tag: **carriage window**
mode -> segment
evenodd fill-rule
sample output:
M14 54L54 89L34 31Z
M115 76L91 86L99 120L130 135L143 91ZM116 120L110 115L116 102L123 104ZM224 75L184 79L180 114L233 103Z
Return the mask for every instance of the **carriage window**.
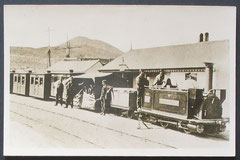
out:
M31 77L31 84L34 84L34 77Z
M40 85L44 84L43 83L43 78L41 76L40 81Z
M16 75L14 81L17 82L17 77Z
M38 77L36 77L35 80L35 84L38 84Z
M20 81L21 77L19 75L18 77L18 83L20 83Z
M25 77L22 77L22 85L23 85L25 81Z

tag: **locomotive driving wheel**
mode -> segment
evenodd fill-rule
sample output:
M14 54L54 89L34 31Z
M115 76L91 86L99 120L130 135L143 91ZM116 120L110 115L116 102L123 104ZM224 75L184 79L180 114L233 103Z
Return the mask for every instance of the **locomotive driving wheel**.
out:
M179 123L178 121L178 126L180 129L181 130L185 133L189 134L193 132L191 131L187 128L186 124L180 121Z
M166 129L167 128L169 124L165 122L160 122L160 126Z

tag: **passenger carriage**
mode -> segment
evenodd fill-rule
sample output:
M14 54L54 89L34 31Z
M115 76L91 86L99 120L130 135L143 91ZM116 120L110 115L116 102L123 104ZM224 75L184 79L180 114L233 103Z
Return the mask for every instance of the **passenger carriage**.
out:
M10 93L12 90L12 93L18 94L26 96L29 96L29 83L30 73L18 73L12 72L10 77L10 81L12 77L12 82L11 80L10 82L10 86L13 86L11 87L10 88Z
M30 79L29 92L29 96L30 96L47 100L47 98L48 100L50 95L51 89L51 75L50 73L40 74L36 73L32 73L31 75L30 73Z

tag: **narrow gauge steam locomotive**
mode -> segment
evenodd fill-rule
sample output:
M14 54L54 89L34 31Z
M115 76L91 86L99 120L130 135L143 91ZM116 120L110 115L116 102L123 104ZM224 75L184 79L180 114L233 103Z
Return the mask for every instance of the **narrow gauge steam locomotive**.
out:
M226 90L210 90L205 96L202 89L175 90L165 89L145 89L144 102L143 108L140 111L143 120L146 120L151 122L158 123L165 128L169 125L173 125L180 129L182 129L188 133L192 132L201 133L218 133L224 131L226 127L226 124L229 120L226 118L222 118L222 104L226 97ZM128 110L128 115L130 118L136 109L136 90L127 88L123 89L114 88L113 91L112 102L111 107L115 108L119 108L123 109Z
M226 90L209 90L208 94L204 95L203 90L199 89L180 90L158 89L146 89L144 99L144 104L142 110L140 111L143 120L148 120L155 123L158 123L165 128L169 125L173 125L187 132L208 133L217 133L225 130L226 124L229 120L222 118L222 103L224 102L226 95ZM40 98L46 100L50 97L53 83L50 82L52 78L50 73L41 74L25 73L13 73L10 74L10 93L12 93ZM131 117L136 109L136 90L132 88L113 88L111 106L112 109L128 110L128 116ZM93 108L99 107L99 103L95 103Z

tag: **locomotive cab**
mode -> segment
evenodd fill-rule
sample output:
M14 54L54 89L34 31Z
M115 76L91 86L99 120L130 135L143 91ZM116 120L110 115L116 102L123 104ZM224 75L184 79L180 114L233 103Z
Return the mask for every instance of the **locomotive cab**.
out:
M222 118L222 104L224 101L226 97L226 90L220 90L212 89L205 95L204 96L203 90L191 90L190 88L189 93L189 113L188 118L190 119L194 119L196 120L194 126L196 126L195 129L198 133L205 132L212 133L216 133L224 131L226 127L226 122L228 122L228 120Z
M188 105L188 117L186 118L190 119L193 118L199 113L201 105L203 101L203 89L189 89L188 92L189 96L188 94L189 98Z
M197 117L200 119L221 119L222 117L222 104L224 101L226 97L226 90L221 90L211 89L213 90L209 90L209 92L204 96L198 98L195 102L194 106L195 112L193 116Z

